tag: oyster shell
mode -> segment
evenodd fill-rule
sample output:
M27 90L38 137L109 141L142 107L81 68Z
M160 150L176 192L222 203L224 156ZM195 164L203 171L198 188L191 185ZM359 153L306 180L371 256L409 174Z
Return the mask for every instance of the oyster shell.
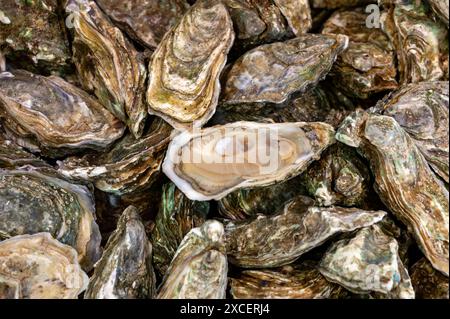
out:
M432 9L441 19L448 27L449 23L449 0L429 0L429 3Z
M309 4L309 0L273 0L282 13L286 19L291 29L296 36L307 32L311 29L312 25L311 11Z
M296 123L266 124L251 122L235 122L235 123L198 130L183 132L175 137L170 144L163 165L163 171L187 197L193 200L207 200L214 199L219 200L236 189L270 185L280 181L294 177L303 171L310 162L318 158L323 151L334 142L332 126L319 122L307 123L300 122Z
M210 206L208 202L198 202L189 200L172 182L163 186L163 193L161 199L160 208L155 220L155 226L151 233L151 238L153 246L153 263L155 268L159 274L164 275L180 244L184 237L191 229L201 226L206 220Z
M312 0L312 4L311 4L313 8L321 8L334 9L344 7L353 7L372 3L375 1L371 0Z
M84 296L85 299L139 299L152 298L155 293L155 276L152 265L152 246L147 237L144 226L136 208L130 205L123 213L118 222L116 231L110 236L105 247L103 255L100 260L96 263L94 273L90 279L89 285Z
M0 74L0 119L9 133L20 144L34 151L41 152L49 157L55 157L88 149L101 150L105 149L123 135L124 127L117 119L100 104L86 93L58 77L53 76L47 77L32 74L26 71L17 70L13 73L5 72Z
M9 169L16 169L25 166L30 166L36 169L39 168L45 168L52 169L52 167L44 161L40 159L32 154L27 152L21 147L17 145L13 142L7 139L4 139L1 135L1 126L0 128L0 168Z
M224 299L226 294L228 265L225 252L224 233L223 225L217 221L210 220L205 222L202 226L193 229L185 236L178 249L168 269L160 288L158 295L158 299Z
M188 128L193 125L201 126L211 118L215 111L219 96L220 90L219 76L226 62L228 52L234 42L234 34L232 22L226 7L220 1L206 0L198 0L187 12L177 25L167 33L154 53L149 67L150 71L147 93L148 113L160 116L174 127L180 129Z
M411 271L411 280L414 287L417 299L449 299L449 283L448 278L435 270L426 258L422 258L412 266Z
M337 133L336 138L340 141L350 146L357 147L370 163L372 172L375 176L375 190L385 204L408 229L414 236L420 248L436 269L448 275L449 261L448 245L449 241L449 194L444 184L436 177L412 139L392 117L365 113L366 112L356 112L344 121Z
M349 239L345 239L335 242L324 255L319 265L319 271L329 280L337 283L355 293L364 294L374 291L396 298L407 299L415 299L414 291L409 276L398 255L398 243L394 238L383 233L380 227L373 225L370 227L364 228L358 231L355 236Z
M94 1L88 0L67 0L66 11L71 17L74 23L73 57L81 83L86 90L93 91L103 105L109 109L115 116L128 125L131 132L137 137L141 136L147 115L143 97L143 92L145 88L146 70L141 56L132 45L100 9Z
M100 242L101 236L94 217L95 209L92 196L86 187L72 184L53 176L48 176L36 171L12 170L0 170L0 240L18 235L48 232L62 243L72 246L78 253L79 262L86 271L90 270L101 254Z
M96 2L117 25L132 38L142 44L149 48L156 48L165 34L183 15L189 6L185 0L135 0L131 1L115 0L97 0Z
M300 196L285 205L284 209L273 216L259 216L254 219L241 222L229 221L225 226L228 259L232 264L245 268L261 268L282 266L293 262L303 254L320 245L333 235L342 232L350 232L362 227L369 226L381 220L387 213L380 211L366 211L355 208L346 208L334 207L326 208L312 207L313 203L311 199Z
M325 77L331 68L338 55L346 49L348 42L348 37L341 35L302 34L296 38L283 42L279 42L260 46L246 53L235 62L227 76L223 100L223 105L235 105L246 103L274 103L279 104L286 101L292 93L302 93Z
M85 290L89 280L87 276L81 269L77 261L77 252L71 247L63 244L52 238L49 233L37 233L39 234L18 236L0 242L0 299L76 299L79 294Z

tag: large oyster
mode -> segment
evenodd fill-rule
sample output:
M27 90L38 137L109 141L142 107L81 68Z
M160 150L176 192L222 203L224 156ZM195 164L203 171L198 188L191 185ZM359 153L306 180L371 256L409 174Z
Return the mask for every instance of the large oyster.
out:
M161 199L160 208L155 220L155 226L151 233L151 238L153 246L153 253L154 267L160 275L164 275L180 244L184 237L191 229L201 226L206 220L210 206L208 202L198 202L189 200L172 182L163 186L163 193Z
M362 227L369 226L381 220L387 213L380 211L366 211L355 208L346 208L334 207L326 208L312 207L313 203L311 199L300 196L285 205L284 209L274 216L259 216L254 219L241 222L235 221L228 222L225 227L227 246L227 252L230 262L244 268L261 268L282 266L291 263L310 250L319 246L332 236L341 232L350 232Z
M112 193L119 195L126 194L142 190L150 187L156 176L159 172L164 153L170 139L171 127L162 120L155 118L151 125L140 139L136 139L133 134L128 134L121 140L108 152L100 154L96 153L88 154L82 157L70 157L59 163L59 172L65 176L77 180L93 182L97 188L105 192Z
M191 230L184 238L179 247L169 267L159 290L158 298L163 299L224 299L226 294L228 265L225 252L224 233L223 225L217 221L210 220L205 222L202 226Z
M137 137L141 136L147 115L143 97L143 92L145 88L146 70L141 57L131 44L92 0L67 0L66 11L72 19L75 35L72 46L74 52L73 57L81 83L86 90L94 91L101 103L111 111L114 115L127 124L133 134Z
M95 209L92 196L86 187L69 183L56 177L45 175L36 171L10 170L6 171L0 170L0 240L18 235L47 232L63 243L72 246L77 250L80 263L84 269L90 270L101 254L100 244L101 238L99 230L94 218Z
M318 122L306 123L300 122L296 123L266 124L251 122L235 122L235 123L198 130L186 131L176 136L169 146L163 165L163 171L177 186L186 196L193 200L201 200L220 199L237 189L269 185L298 175L330 145L334 143L333 128L327 124Z
M136 207L130 206L123 213L118 222L116 231L110 236L105 247L103 255L100 260L96 263L94 273L91 278L84 297L88 299L136 299L152 298L155 293L155 276L152 265L152 246L147 237L144 226L138 213Z
M185 0L135 0L131 1L115 0L97 0L98 5L102 8L115 23L131 37L142 44L150 48L156 48L159 43L165 34L182 16L189 6Z
M422 258L412 266L411 271L411 280L414 287L417 299L449 299L449 282L448 278L435 270L426 258Z
M89 280L87 276L81 269L77 261L77 252L71 247L63 244L52 238L49 233L37 233L39 234L18 236L0 242L0 299L76 299L79 294L85 290Z
M122 136L124 129L123 125L108 111L99 103L85 92L55 76L45 77L19 70L12 73L6 72L0 74L0 119L4 124L5 128L18 143L34 151L42 151L46 156L53 157L88 149L101 150L105 149Z
M262 45L246 53L235 62L227 76L223 100L224 105L234 105L242 103L263 103L267 102L279 104L286 101L291 94L298 92L303 92L323 79L331 68L338 55L347 47L348 37L341 35L330 35L302 34L296 38L284 42Z
M225 64L228 52L234 40L234 34L232 22L226 7L220 1L208 0L199 0L191 7L178 24L167 33L154 53L149 67L150 73L147 94L147 102L149 106L149 113L160 116L176 128L183 129L193 125L200 126L207 122L215 112L220 92L219 76Z
M436 269L448 275L449 261L449 253L448 249L449 239L449 194L444 184L436 177L413 140L392 117L360 112L356 112L344 121L336 136L338 140L350 146L357 147L370 162L372 171L375 176L375 189L385 204L408 228L415 238L420 248Z

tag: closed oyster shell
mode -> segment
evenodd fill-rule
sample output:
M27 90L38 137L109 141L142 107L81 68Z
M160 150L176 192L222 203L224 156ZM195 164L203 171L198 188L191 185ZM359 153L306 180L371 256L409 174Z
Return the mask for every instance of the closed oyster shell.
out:
M199 0L188 11L176 26L167 33L154 53L149 67L150 71L147 95L148 110L150 114L158 115L176 128L181 129L188 128L193 125L201 126L207 122L215 112L220 92L219 76L226 62L228 52L234 42L234 34L232 22L226 7L220 1L206 0Z
M131 1L115 0L96 0L98 4L115 23L126 33L135 40L149 48L156 48L159 43L165 34L182 16L189 6L185 0L135 0Z
M449 299L449 283L448 278L435 270L426 258L422 258L412 266L411 271L411 280L414 287L417 299Z
M34 168L47 168L52 169L52 167L44 161L30 153L26 151L21 147L10 140L6 139L0 135L0 168L9 169L16 169L25 166L30 166ZM0 134L2 134L1 131L1 126L0 129Z
M328 239L339 232L350 232L362 227L369 226L381 220L387 213L380 211L366 211L355 208L348 208L334 207L326 208L312 207L313 203L311 199L300 196L285 205L284 209L274 216L259 216L255 219L241 222L231 221L225 225L228 258L231 263L243 268L257 268L276 267L288 264L298 259L301 255L322 244Z
M202 226L193 229L185 236L178 249L168 269L160 288L157 299L224 299L226 294L228 265L225 252L224 233L223 225L217 221L210 220L205 222Z
M310 8L309 4L309 0L273 0L282 13L286 19L291 29L296 36L309 31L312 26L312 21Z
M355 236L349 239L345 239L335 242L324 255L319 265L319 271L329 280L337 283L355 293L365 294L373 291L381 293L389 297L405 299L414 299L415 295L409 276L398 254L398 243L394 238L383 233L380 227L373 225L370 227L364 228L358 231Z
M69 183L57 177L45 175L36 171L12 170L0 170L0 240L18 235L47 232L62 243L72 246L78 253L79 262L86 271L92 269L94 263L100 258L101 252L100 244L101 238L98 226L95 221L95 208L92 195L86 187Z
M448 27L449 23L449 0L429 0L429 3L432 9L441 19Z
M39 234L18 236L0 242L0 299L76 299L79 294L85 290L89 280L88 276L82 271L77 261L77 252L71 247L63 244L52 238L49 233L37 233Z
M155 220L155 226L151 233L151 238L153 246L153 263L155 268L160 275L164 275L180 244L186 234L192 229L201 226L206 220L209 210L209 202L198 202L189 200L172 182L163 186L163 191L159 211Z
M155 293L155 276L152 265L152 245L148 240L144 226L136 208L131 206L124 211L117 224L117 228L110 237L105 247L103 255L100 260L96 263L94 272L91 278L84 297L86 299L139 299L152 298Z
M128 125L129 129L136 137L140 137L143 131L147 114L143 96L143 92L145 88L146 70L141 56L132 45L92 0L67 0L66 11L72 19L73 23L75 36L72 44L73 52L73 59L77 67L78 74L81 83L86 90L93 91L103 105L109 109L115 116Z
M274 103L278 104L284 102L294 93L303 93L309 88L316 85L320 80L324 78L331 68L338 55L346 49L348 42L348 37L341 35L302 34L296 38L283 42L279 42L260 46L246 53L235 62L227 76L223 100L223 105L237 105L243 103Z
M333 9L345 7L353 7L372 3L375 1L371 0L312 0L312 4L311 4L313 8L322 8Z
M270 185L280 181L294 177L299 174L329 146L334 142L332 126L319 122L303 123L264 124L253 122L235 122L235 123L198 130L186 131L174 137L169 146L163 165L163 171L187 197L193 200L207 200L214 199L219 200L236 189Z
M8 72L0 73L0 119L9 133L21 144L34 151L40 151L49 157L55 157L88 149L101 150L105 149L122 136L124 129L123 125L97 101L81 90L58 77L45 77L19 70L12 74Z
M448 275L449 261L448 245L449 241L449 194L445 186L435 175L427 163L424 157L412 139L392 117L370 114L363 112L356 112L344 121L337 133L336 138L340 141L350 146L357 147L370 163L372 172L375 176L375 189L383 202L408 228L415 238L420 248L436 269Z

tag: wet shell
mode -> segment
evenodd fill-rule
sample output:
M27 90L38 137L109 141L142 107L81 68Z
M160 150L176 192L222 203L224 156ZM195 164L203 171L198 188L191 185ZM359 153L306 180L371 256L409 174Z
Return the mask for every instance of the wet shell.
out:
M411 273L411 280L415 290L417 299L449 299L449 282L448 278L435 270L426 258L422 258L412 266Z
M79 294L85 290L89 280L87 276L81 269L77 261L77 254L75 250L69 246L60 243L51 237L50 233L41 233L33 235L27 235L19 236L0 242L0 299L76 299Z

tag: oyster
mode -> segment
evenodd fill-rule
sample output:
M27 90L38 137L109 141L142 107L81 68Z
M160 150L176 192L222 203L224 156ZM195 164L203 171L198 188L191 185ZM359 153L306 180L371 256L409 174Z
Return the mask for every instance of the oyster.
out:
M235 122L235 123L198 130L183 132L175 137L170 144L163 165L163 171L187 197L193 200L207 200L214 199L219 200L236 189L270 185L280 181L294 177L299 174L330 145L334 143L333 128L326 124L318 122L302 123L265 124L252 122Z
M147 95L148 111L163 118L174 127L180 129L188 128L193 125L202 126L211 118L215 111L219 96L220 90L219 76L225 64L228 52L234 42L234 35L232 22L226 7L220 1L206 0L199 0L191 7L178 24L167 33L154 53L149 67L150 71Z
M273 0L282 13L286 19L291 29L296 36L309 31L312 26L312 22L311 13L309 5L309 0Z
M444 184L436 177L412 139L392 117L361 112L356 112L344 121L337 133L336 138L340 141L352 147L357 147L370 162L372 171L375 176L375 189L384 203L408 229L414 236L420 248L436 269L448 275L449 261L448 245L449 241L449 194Z
M69 183L61 179L34 171L14 170L0 170L0 240L18 235L48 232L62 243L72 246L78 253L79 262L86 271L90 270L101 254L100 242L101 236L94 215L95 210L92 196L86 187Z
M25 166L30 166L36 169L39 168L45 168L52 169L52 167L44 161L33 155L11 141L7 139L5 139L0 135L0 168L7 169L16 169ZM0 133L1 135L1 126L0 128Z
M160 205L160 208L155 220L155 226L151 233L151 238L153 246L153 254L154 266L159 274L164 275L180 244L186 234L193 228L201 226L206 220L209 210L209 203L192 201L185 197L183 193L172 183L170 183L163 186L163 192Z
M171 127L162 120L155 118L151 125L144 133L143 138L137 139L132 134L128 134L121 140L108 152L100 154L96 153L91 153L81 157L70 157L59 163L59 172L66 177L79 181L88 181L93 183L100 190L118 195L128 194L134 192L140 191L150 187L155 178L159 173L165 150L170 140Z
M45 77L19 70L12 73L6 72L0 74L0 119L3 123L5 128L18 143L33 151L40 152L49 157L55 157L88 149L102 150L108 147L115 141L123 135L124 128L120 122L100 104L86 93L58 77Z
M89 280L88 276L82 271L77 261L77 252L71 247L63 244L52 238L49 233L37 233L39 234L18 236L0 242L0 299L76 299L79 294L85 290Z
M261 268L282 266L293 262L303 254L320 245L333 235L342 232L350 232L362 227L369 226L381 220L387 214L382 211L366 211L355 208L346 208L334 207L326 208L312 207L313 203L311 199L300 196L285 205L283 210L272 216L259 216L254 219L241 222L233 221L228 222L225 226L228 259L231 263L244 268Z
M83 86L86 90L93 91L103 105L109 109L115 116L128 125L129 129L136 137L140 137L143 131L147 114L143 96L143 92L145 88L146 71L142 56L136 50L119 29L115 27L93 0L67 0L66 11L73 19L75 37L72 44L73 52L73 59L77 67L78 75Z
M429 0L429 3L432 9L441 19L448 27L449 23L449 0Z
M344 7L353 7L362 5L367 4L374 3L374 0L312 0L312 7L315 8L323 8L334 9Z
M138 213L136 207L130 206L123 213L118 222L116 231L110 237L105 247L102 258L96 263L94 273L90 279L89 285L84 296L85 299L137 299L152 298L155 293L155 276L152 265L152 246L147 237L144 226Z
M225 252L224 233L223 225L217 221L210 220L205 222L202 226L193 229L185 236L178 249L168 269L160 288L158 296L159 299L224 299L226 294L228 265Z
M359 230L355 236L349 239L345 239L335 242L324 255L319 265L319 271L329 280L337 283L355 293L365 294L375 291L394 298L409 299L414 299L414 291L409 276L398 255L398 242L392 237L384 234L380 227L373 225Z
M131 1L115 0L96 0L98 4L115 23L117 25L132 38L148 48L156 48L165 34L182 16L189 6L185 0L135 0Z
M284 42L262 45L246 53L235 62L227 76L223 100L223 105L237 105L243 103L274 103L279 104L286 101L293 93L302 93L325 77L331 68L338 55L346 49L348 42L348 37L341 35L330 35L302 34L296 38Z
M449 299L449 283L448 278L435 270L426 258L422 258L412 266L411 273L411 280L414 287L417 299Z

